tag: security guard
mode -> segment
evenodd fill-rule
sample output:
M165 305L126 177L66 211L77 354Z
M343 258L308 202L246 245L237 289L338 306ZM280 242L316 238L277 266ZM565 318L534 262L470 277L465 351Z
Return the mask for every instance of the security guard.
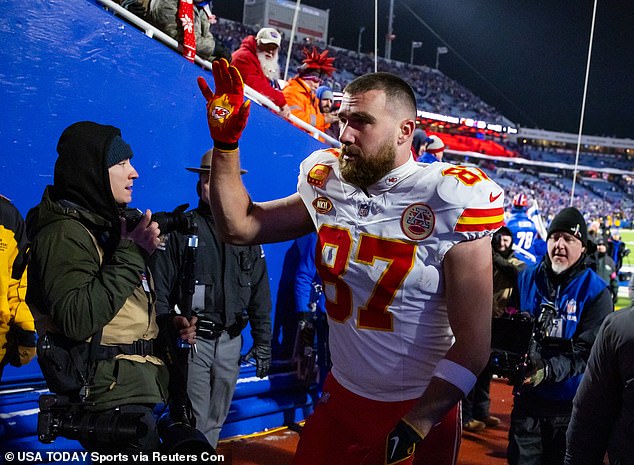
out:
M241 332L249 321L254 345L245 358L255 357L257 366L256 375L261 378L267 376L271 359L271 301L267 269L261 246L236 246L223 243L217 238L213 218L208 204L210 180L211 149L203 155L200 167L186 169L199 174L197 190L200 200L197 208L186 213L191 224L197 224L198 245L196 249L195 270L195 291L192 298L192 308L198 317L196 352L188 362L187 391L192 404L197 427L206 437L212 446L216 447L222 426L227 416L239 373L242 342ZM180 232L169 234L165 250L154 254L152 267L157 291L157 310L159 314L166 314L174 310L178 304L181 308L186 291L182 286L188 237Z

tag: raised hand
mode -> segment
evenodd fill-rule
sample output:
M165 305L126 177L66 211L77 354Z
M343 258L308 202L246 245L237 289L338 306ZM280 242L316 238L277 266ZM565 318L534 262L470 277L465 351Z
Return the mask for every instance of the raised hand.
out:
M200 89L207 102L207 118L210 132L215 148L225 151L237 150L238 141L246 125L250 107L250 100L244 100L244 85L238 70L223 58L212 62L212 68L216 90L214 94L203 77L198 77L197 81Z

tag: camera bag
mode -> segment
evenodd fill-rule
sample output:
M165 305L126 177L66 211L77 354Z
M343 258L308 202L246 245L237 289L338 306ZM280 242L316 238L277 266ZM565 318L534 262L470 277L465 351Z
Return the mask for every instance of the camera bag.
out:
M78 396L83 387L89 384L94 373L97 348L101 338L101 332L95 335L90 342L80 341L74 341L62 335L48 331L37 341L37 359L43 375L50 391L61 395Z

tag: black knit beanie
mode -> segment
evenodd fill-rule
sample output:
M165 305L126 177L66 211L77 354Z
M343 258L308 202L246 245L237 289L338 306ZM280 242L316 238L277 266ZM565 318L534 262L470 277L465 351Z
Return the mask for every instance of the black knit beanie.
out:
M110 146L106 155L106 159L107 167L109 168L120 162L133 157L133 153L129 145L117 134L112 140Z
M571 207L567 207L557 214L552 221L548 230L548 238L555 232L566 232L574 236L581 241L584 246L586 246L588 242L587 225L585 219L578 209Z

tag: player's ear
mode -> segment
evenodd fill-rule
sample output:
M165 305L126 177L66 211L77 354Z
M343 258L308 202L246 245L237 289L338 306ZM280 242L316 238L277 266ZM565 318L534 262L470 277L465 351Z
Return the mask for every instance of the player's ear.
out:
M401 123L399 127L398 143L401 144L406 143L406 142L411 144L411 138L415 129L416 125L414 120L410 119L404 119Z

